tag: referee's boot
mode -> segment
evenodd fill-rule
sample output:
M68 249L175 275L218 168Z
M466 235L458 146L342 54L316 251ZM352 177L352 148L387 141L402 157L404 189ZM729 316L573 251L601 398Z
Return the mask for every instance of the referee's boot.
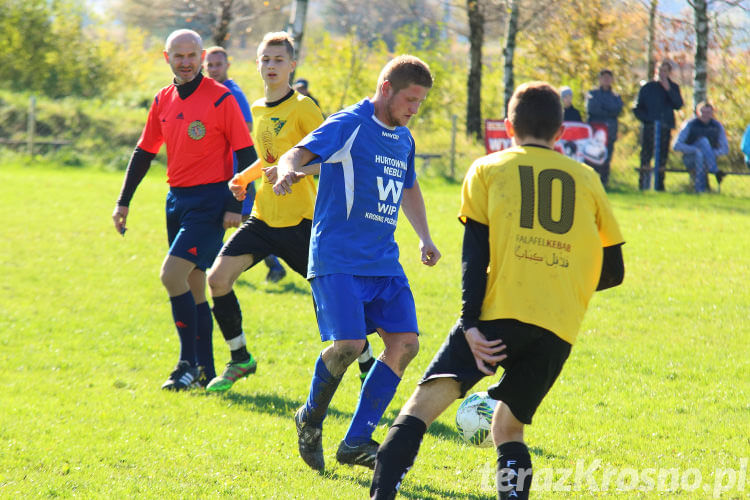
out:
M192 366L187 360L180 360L174 370L166 381L162 384L161 388L165 390L180 391L189 389L193 387L197 384L199 376L199 372L197 368Z

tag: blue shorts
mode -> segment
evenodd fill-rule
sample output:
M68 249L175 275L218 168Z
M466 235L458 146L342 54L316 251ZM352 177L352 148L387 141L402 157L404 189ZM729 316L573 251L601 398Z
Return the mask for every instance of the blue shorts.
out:
M357 276L346 274L332 274L314 277L310 281L315 305L316 315L322 341L363 339L378 328L390 333L418 332L414 300L406 276Z
M223 220L227 198L232 195L225 182L189 187L171 187L166 199L166 218L169 248L169 254L195 263L197 268L204 271L211 266L222 245L224 233Z
M247 186L246 191L246 196L243 201L242 208L242 216L249 216L252 212L256 191L254 186L254 182L250 182Z

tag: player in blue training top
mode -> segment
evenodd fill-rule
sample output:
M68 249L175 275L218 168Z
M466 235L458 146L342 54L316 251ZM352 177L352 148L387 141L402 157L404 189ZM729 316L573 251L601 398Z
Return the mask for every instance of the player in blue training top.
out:
M394 234L400 205L419 237L422 263L434 266L441 256L430 236L423 199L414 171L415 144L406 124L416 113L433 84L429 66L414 56L399 56L388 63L380 73L375 95L331 116L326 122L281 157L275 175L274 192L284 195L291 192L292 184L303 177L302 166L320 162L320 175L311 236L308 274L315 302L318 323L322 341L333 341L317 359L307 402L295 414L300 456L313 469L323 471L322 424L330 402L347 368L357 357L364 346L367 332L378 331L386 348L368 374L349 428L335 456L340 463L374 468L378 443L371 439L372 433L394 395L406 367L419 351L418 333L414 300L402 267Z
M228 69L231 64L228 60L228 54L222 46L214 46L207 49L204 64L208 76L227 87L234 97L238 104L250 131L252 128L252 116L249 104L243 92L236 82L228 78ZM286 271L275 255L269 255L263 260L269 270L266 277L267 281L274 283L279 281L285 277ZM252 212L255 196L254 183L250 182L247 187L246 196L242 203L242 221L247 220ZM237 162L235 157L234 166L234 173L237 173Z

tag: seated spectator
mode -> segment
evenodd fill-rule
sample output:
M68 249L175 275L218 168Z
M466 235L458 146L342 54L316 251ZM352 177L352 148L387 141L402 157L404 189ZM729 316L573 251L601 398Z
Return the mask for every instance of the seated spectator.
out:
M703 192L707 190L707 172L714 173L719 184L722 180L725 174L718 169L717 160L719 156L728 154L728 142L724 128L713 116L714 110L711 104L705 101L699 103L696 107L696 117L685 122L680 131L673 148L676 151L683 153L683 161L687 169L693 171L695 179L694 183L696 192Z
M579 111L572 105L573 93L571 87L565 86L560 88L560 94L563 105L563 121L582 122L582 117Z
M741 151L743 152L746 166L750 167L750 126L749 124L743 135L741 143Z

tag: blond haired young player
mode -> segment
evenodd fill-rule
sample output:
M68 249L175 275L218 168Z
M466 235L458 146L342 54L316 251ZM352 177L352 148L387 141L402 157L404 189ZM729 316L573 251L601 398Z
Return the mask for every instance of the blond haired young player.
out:
M511 99L506 127L516 147L475 160L463 183L459 220L464 224L462 294L463 304L460 318L392 426L378 453L370 494L373 499L394 499L403 476L413 464L426 429L455 399L460 398L485 376L492 376L499 365L505 373L487 392L499 402L493 417L492 432L498 455L498 498L527 499L531 482L531 459L523 438L524 429L558 376L568 356L593 292L621 284L624 274L621 246L623 239L598 175L593 169L555 152L553 148L562 131L562 107L558 91L542 81L518 86Z
M223 246L208 276L214 306L213 314L231 351L231 359L223 373L212 380L205 389L210 392L222 392L227 390L239 379L256 371L257 362L247 349L240 306L232 288L239 275L271 254L281 257L296 273L306 277L311 223L317 189L312 176L301 179L293 195L282 198L275 196L268 178L262 170L275 166L280 156L323 122L322 112L311 99L293 90L289 84L289 77L296 65L293 41L286 32L273 32L265 35L257 50L257 68L264 82L264 98L255 101L251 107L253 130L258 160L230 180L230 188L237 199L243 200L248 183L264 176L256 195L251 215Z

